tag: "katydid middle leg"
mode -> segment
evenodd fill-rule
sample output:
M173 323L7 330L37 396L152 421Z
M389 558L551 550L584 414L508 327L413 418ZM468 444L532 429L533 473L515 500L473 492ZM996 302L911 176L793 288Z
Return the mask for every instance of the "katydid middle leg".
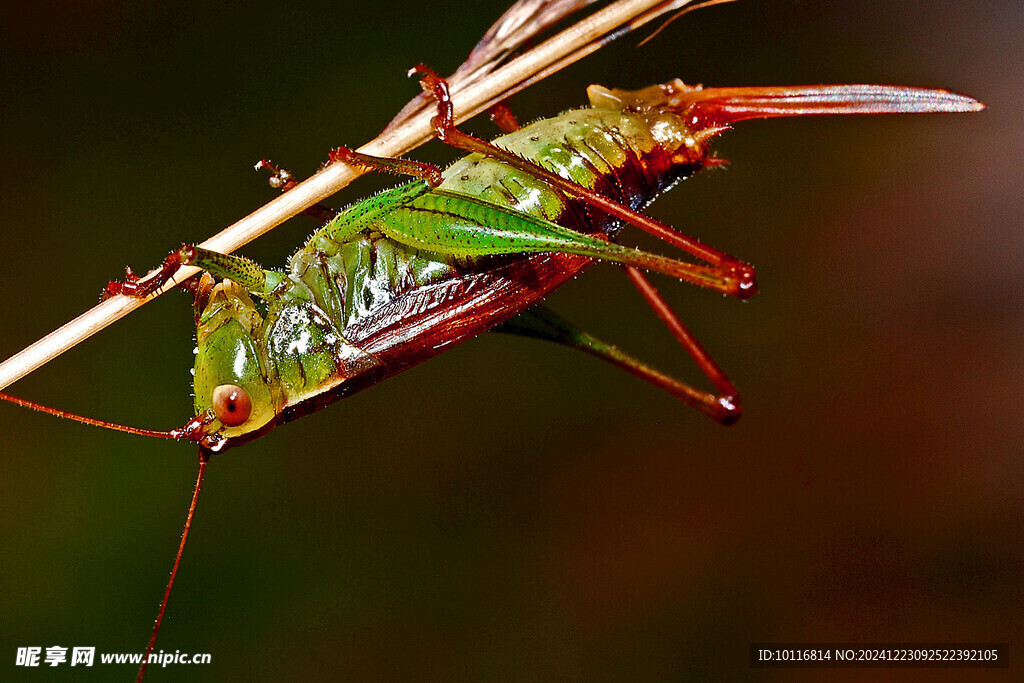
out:
M701 400L705 402L707 410L702 410L721 422L731 424L741 416L740 398L737 388L699 343L650 281L645 274L634 268L624 267L628 277L650 306L716 389L718 395L702 394Z
M286 169L275 164L265 157L255 164L255 171L268 171L270 175L267 183L273 188L285 192L299 184L298 180ZM303 214L310 216L322 225L336 216L337 212L333 209L321 203L317 203L303 210Z
M741 416L738 404L730 402L728 398L699 390L646 364L615 346L598 338L566 320L542 305L537 305L494 327L494 331L546 340L587 353L618 367L666 392L723 424L731 424Z

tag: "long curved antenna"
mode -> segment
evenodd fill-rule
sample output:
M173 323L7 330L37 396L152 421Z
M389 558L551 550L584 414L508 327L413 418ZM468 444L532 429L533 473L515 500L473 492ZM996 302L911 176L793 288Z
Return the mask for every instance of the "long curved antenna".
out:
M736 0L707 0L694 5L688 6L680 10L665 20L649 35L636 44L638 49L653 39L672 23L679 18L695 10L702 9L735 1Z
M199 495L210 456L210 452L200 447L199 456L199 468L192 498L187 515L180 542L163 598L154 625L151 637L149 641L137 675L136 682L141 683L153 651L166 609L190 530Z
M4 393L0 393L0 400L7 401L26 408L89 425L127 433L158 438L175 439L189 438L186 428L177 428L167 431L150 430L83 416L51 407Z

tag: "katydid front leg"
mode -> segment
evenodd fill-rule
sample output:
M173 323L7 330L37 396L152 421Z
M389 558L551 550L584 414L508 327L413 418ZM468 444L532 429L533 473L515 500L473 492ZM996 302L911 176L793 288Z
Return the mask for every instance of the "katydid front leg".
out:
M101 300L105 300L117 295L123 295L135 298L145 298L158 290L166 284L182 265L179 250L168 255L157 270L141 278L129 267L125 268L126 276L124 281L109 281L101 295Z
M182 266L193 266L201 269L214 276L232 280L248 291L257 294L269 294L282 278L282 274L265 270L255 262L240 256L224 254L193 245L184 245L168 255L157 270L143 278L137 277L130 269L126 269L128 276L126 282L112 281L106 286L102 298L105 299L118 294L139 298L144 298L152 294L168 283L176 271Z
M190 265L202 268L211 274L229 278L242 285L240 280L226 273L232 272L247 282L246 289L251 285L259 288L265 284L265 278L261 278L257 270L262 271L256 264L241 257L233 257L197 247L184 245L167 256L156 272L140 278L130 267L126 267L126 277L124 281L112 281L107 284L101 296L102 301L119 294L136 298L144 298L154 293L166 284L180 267ZM269 184L276 189L286 191L298 184L290 172L267 159L262 159L255 164L255 171L266 171L270 173ZM335 217L337 212L318 202L303 212L323 224ZM198 285L194 288L182 283L183 288L193 292L197 309L202 307L198 304L210 288L205 285ZM233 263L238 259L248 262L244 264ZM203 264L210 264L209 269Z

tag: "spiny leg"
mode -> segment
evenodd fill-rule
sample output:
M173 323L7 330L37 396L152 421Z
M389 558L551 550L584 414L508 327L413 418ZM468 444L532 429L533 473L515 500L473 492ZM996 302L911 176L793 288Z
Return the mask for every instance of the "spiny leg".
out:
M106 287L101 298L105 299L118 294L143 298L155 292L167 283L181 266L196 266L210 274L231 280L253 293L269 293L281 279L280 274L265 270L255 262L243 257L217 252L193 245L185 245L168 255L157 271L143 278L137 277L130 268L126 268L126 282L112 281ZM409 160L380 158L362 154L340 146L330 153L330 163L339 161L394 173L408 174L424 179L434 187L441 182L441 169L429 164ZM272 174L269 181L271 186L286 192L298 184L291 173L266 159L262 159L255 166L256 171L267 170ZM322 223L328 223L339 214L323 204L316 204L303 211ZM189 287L194 295L196 306L209 295L209 282Z
M732 256L707 246L673 228L554 173L530 161L481 139L461 131L455 127L453 109L447 82L423 65L417 65L409 73L421 75L421 87L436 98L438 113L432 120L437 137L443 142L457 148L491 157L531 174L567 193L617 218L635 226L712 265L723 284L709 286L739 298L748 298L756 292L756 282L753 268Z
M648 269L697 284L718 289L724 288L721 272L714 268L696 265L612 243L600 235L587 235L532 215L493 204L468 195L433 188L443 180L440 169L433 165L410 160L375 157L341 147L331 151L331 161L362 166L373 170L414 176L423 180L422 184L413 183L390 189L356 204L339 214L310 238L312 242L321 238L343 241L369 226L406 246L461 257L554 252L579 255Z
M323 227L311 239L327 238L336 241L343 241L368 226L409 247L461 257L553 252L580 255L656 271L682 280L727 292L731 286L720 268L702 266L611 243L602 235L587 235L532 215L493 204L468 195L435 188L443 181L441 170L431 164L398 158L385 158L366 155L342 146L331 151L330 160L365 167L376 171L413 176L424 181L394 188L352 206Z
M144 298L155 292L167 283L181 266L197 264L183 261L180 249L171 253L154 273L140 278L130 267L126 267L126 276L124 281L109 281L101 295L101 301L119 294L137 298ZM298 184L290 172L278 166L268 159L261 159L254 167L256 171L267 171L271 174L268 181L271 186L285 192ZM195 309L203 309L212 284L208 281L199 283L190 280L178 285L193 294ZM332 219L338 213L327 206L318 203L306 209L303 213L312 217L322 224ZM212 254L217 252L206 252Z
M329 163L341 162L349 165L360 166L379 172L416 177L425 181L432 187L437 187L442 181L441 169L433 164L400 158L378 157L364 154L340 145L329 153Z
M584 234L532 215L504 207L464 194L438 189L431 190L425 182L414 182L385 191L351 207L321 229L311 240L326 239L342 241L369 227L409 247L445 254L455 258L517 254L550 253L572 254L651 270L700 285L721 290L726 287L721 271L709 266L701 266L609 242L603 235Z
M442 182L441 169L433 164L400 158L378 157L361 153L344 146L340 146L330 150L327 165L340 162L352 166L360 166L373 171L398 175L407 175L424 180L432 187L436 187ZM298 182L290 172L277 166L268 160L264 159L256 164L257 171L265 169L272 172L269 182L270 186L285 192L296 186ZM320 222L326 223L338 216L338 212L322 204L317 204L303 212L318 219L321 215L326 215L326 219Z
M206 268L199 262L211 262L214 268L209 271L242 283L226 271L238 274L249 283L259 288L265 284L265 279L258 275L264 271L257 265L245 258L229 256L197 247L185 246L169 254L155 272L141 278L128 266L125 281L112 281L107 284L101 296L102 301L119 294L137 298L145 298L165 285L180 267L190 265ZM299 183L290 172L267 159L261 159L254 167L256 171L267 171L271 174L268 180L270 186L283 192L291 189ZM183 289L193 294L193 303L198 313L204 308L213 283L205 277L199 281L189 280L178 285ZM327 223L337 215L336 211L318 202L304 210L302 214L310 216L322 224ZM191 250L192 260L182 257L186 248ZM246 264L231 263L237 260L243 260Z
M331 160L361 166L379 171L409 175L422 179L424 183L396 187L351 207L322 228L311 240L321 236L337 241L345 240L365 227L367 216L372 216L372 228L407 246L459 257L553 252L586 256L655 271L699 285L726 291L729 285L719 268L702 266L615 244L600 235L586 235L530 214L499 206L470 196L435 188L442 180L440 168L412 160L375 157L341 147L331 152Z
M141 279L127 269L129 277L127 282L109 282L102 295L104 299L117 294L141 298L145 298L165 285L181 266L195 266L215 276L231 279L248 291L256 293L268 293L280 282L281 274L265 270L256 263L246 258L234 255L224 254L193 245L184 245L168 255L157 271Z
M645 274L635 268L623 267L632 282L650 306L718 391L718 395L713 397L713 402L707 407L716 414L708 413L722 422L728 424L738 419L741 415L740 398L736 387L700 344L649 280Z
M284 277L281 273L265 270L257 263L245 257L217 252L193 245L183 245L179 252L183 265L195 266L214 276L231 280L249 292L259 294L269 294Z
M493 331L530 337L554 342L587 353L618 367L664 391L723 424L730 424L740 417L739 408L724 401L719 396L699 390L646 364L615 346L592 335L554 313L543 305L537 305L496 326Z
M116 295L123 295L136 298L144 298L155 292L167 283L182 265L180 250L176 250L167 256L157 270L141 278L137 276L130 267L125 267L126 277L124 281L109 281L100 297L102 301Z

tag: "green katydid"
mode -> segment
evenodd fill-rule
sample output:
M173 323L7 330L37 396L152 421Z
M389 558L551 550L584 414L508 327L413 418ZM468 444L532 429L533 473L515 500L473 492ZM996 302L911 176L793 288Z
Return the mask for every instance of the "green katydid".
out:
M591 105L511 131L489 144L455 129L446 82L419 66L423 87L437 99L436 131L442 140L472 153L443 171L425 164L368 157L339 148L331 160L417 176L416 180L350 206L324 224L290 260L286 271L267 270L247 259L188 246L173 252L156 275L109 285L107 292L144 296L161 286L180 265L195 265L210 275L194 288L198 322L195 376L195 415L183 428L156 435L192 440L200 446L200 468L186 527L149 646L152 650L185 542L207 462L212 455L262 435L273 428L388 378L482 332L492 329L551 340L592 354L627 370L724 423L732 422L741 414L737 390L666 304L642 272L647 269L744 299L755 292L753 268L637 212L671 184L717 162L708 149L713 139L739 120L780 116L978 111L983 106L969 98L944 91L884 86L816 86L701 89L677 81L632 92L591 87ZM713 392L701 391L646 365L551 313L540 302L546 295L596 260L619 264L715 387ZM623 224L635 225L671 244L696 261L671 258L618 245L614 240Z

